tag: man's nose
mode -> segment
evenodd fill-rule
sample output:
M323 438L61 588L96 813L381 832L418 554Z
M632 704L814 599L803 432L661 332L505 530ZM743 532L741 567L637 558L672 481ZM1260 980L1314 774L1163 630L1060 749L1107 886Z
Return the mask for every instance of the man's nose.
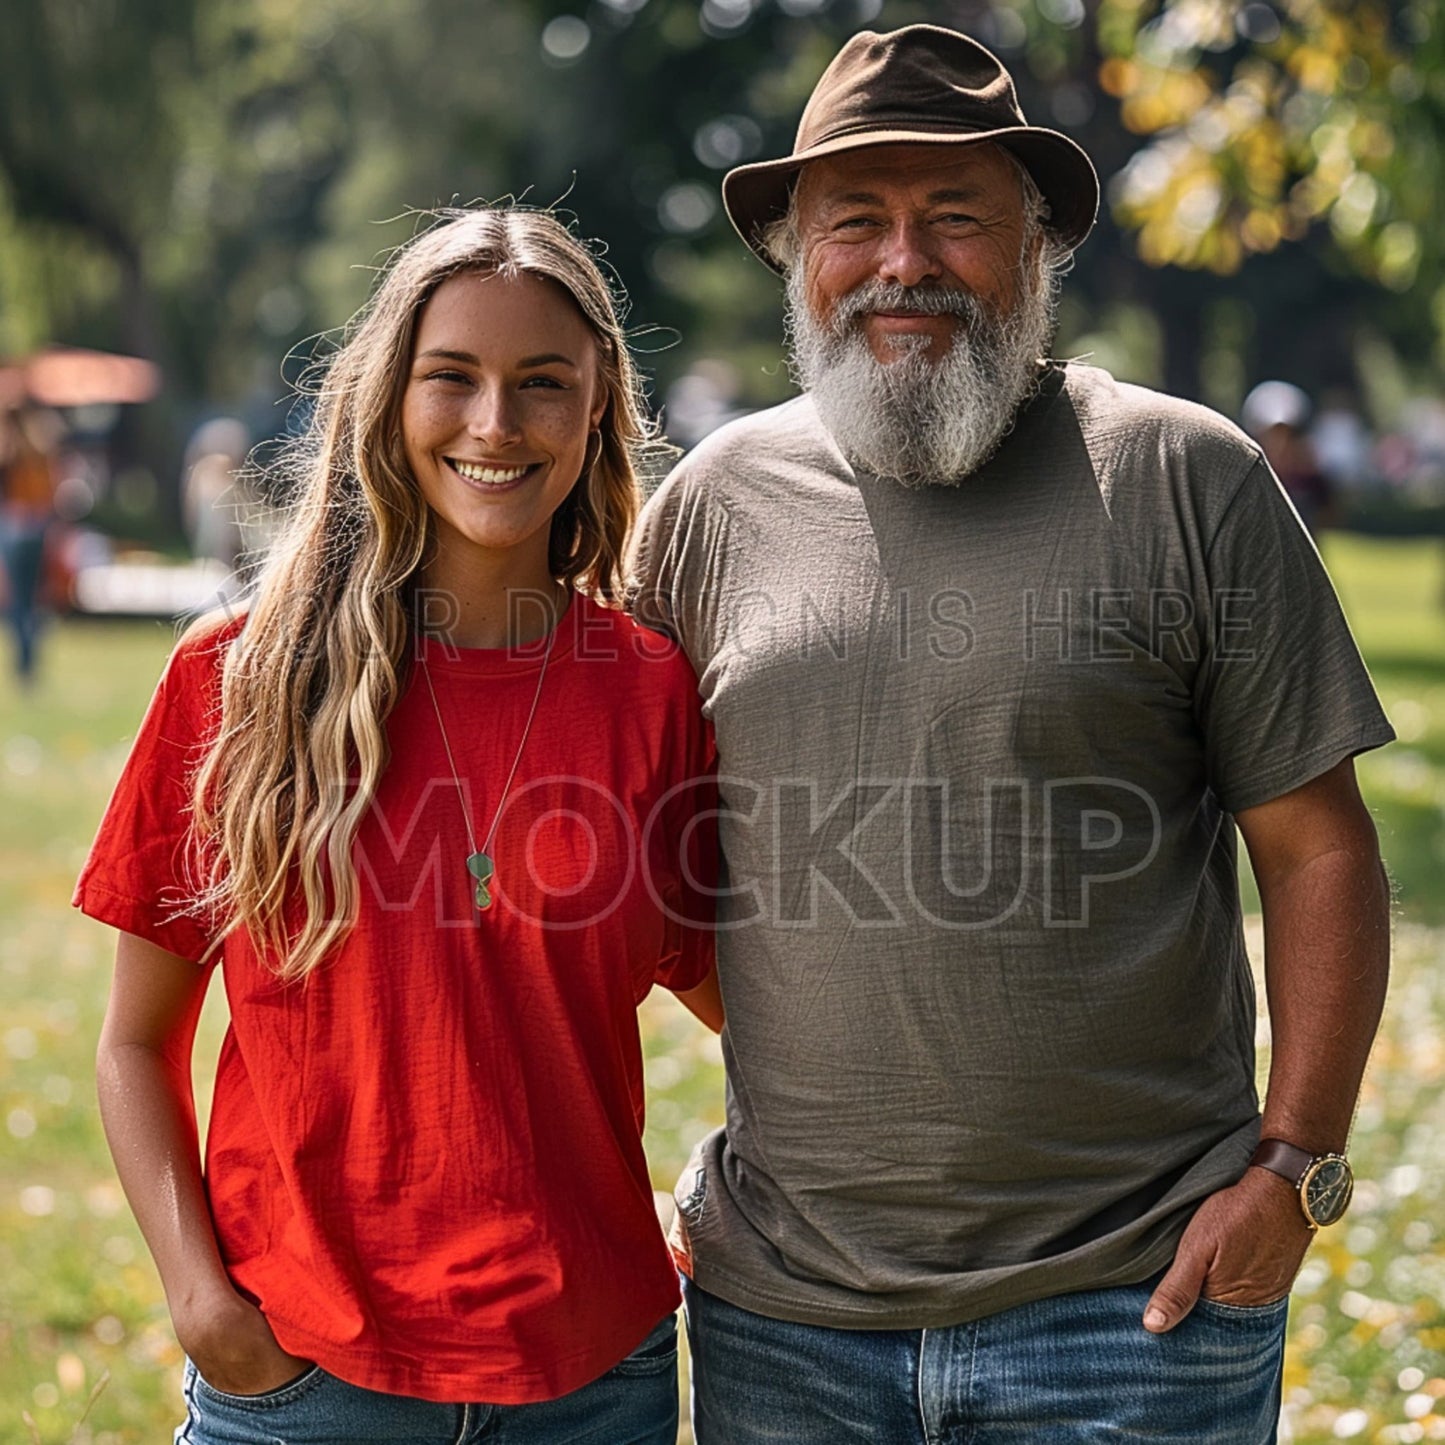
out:
M484 387L479 388L468 409L467 428L471 437L491 447L499 448L514 444L521 439L522 427L515 397L504 387Z
M885 238L878 265L878 279L912 287L925 281L940 279L943 270L927 228L905 218L899 218L891 228Z

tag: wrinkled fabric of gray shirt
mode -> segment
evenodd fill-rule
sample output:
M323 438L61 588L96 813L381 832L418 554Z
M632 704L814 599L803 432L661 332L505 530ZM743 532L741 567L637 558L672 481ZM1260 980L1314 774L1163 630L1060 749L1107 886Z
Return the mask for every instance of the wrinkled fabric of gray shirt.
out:
M1273 799L1392 736L1316 551L1255 445L1218 415L1072 364L1053 368L992 460L960 484L909 489L850 467L804 397L725 427L684 460L647 506L633 557L635 611L680 639L699 674L702 706L716 727L723 804L719 968L726 1009L727 1127L702 1141L679 1187L679 1258L702 1288L775 1318L856 1328L943 1327L1056 1293L1142 1280L1167 1263L1194 1206L1241 1175L1258 1134L1254 991L1242 934L1233 813Z

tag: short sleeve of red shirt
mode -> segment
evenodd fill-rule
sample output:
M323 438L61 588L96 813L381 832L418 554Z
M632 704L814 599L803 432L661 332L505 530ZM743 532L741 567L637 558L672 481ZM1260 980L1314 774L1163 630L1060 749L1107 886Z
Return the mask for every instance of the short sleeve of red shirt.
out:
M185 958L199 961L211 941L202 921L183 912L196 883L190 840L191 784L213 731L218 708L221 661L240 624L230 622L196 628L178 644L151 700L78 881L72 903L88 915Z

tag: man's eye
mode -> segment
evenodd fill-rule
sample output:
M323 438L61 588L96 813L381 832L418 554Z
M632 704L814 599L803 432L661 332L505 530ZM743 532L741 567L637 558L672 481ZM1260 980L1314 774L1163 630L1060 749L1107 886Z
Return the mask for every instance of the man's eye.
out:
M837 224L837 229L859 229L869 227L875 224L873 217L863 216L852 216L841 219Z
M966 213L948 213L936 218L944 224L975 224L978 217Z

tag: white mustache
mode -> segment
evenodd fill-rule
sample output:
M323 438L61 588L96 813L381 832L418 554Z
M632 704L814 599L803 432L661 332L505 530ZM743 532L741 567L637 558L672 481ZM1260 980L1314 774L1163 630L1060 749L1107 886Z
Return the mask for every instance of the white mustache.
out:
M958 316L973 324L983 321L988 314L984 305L973 293L961 288L931 285L910 287L902 284L875 280L864 283L838 300L830 320L830 328L838 335L861 316L876 311L884 311L933 316L946 315Z

